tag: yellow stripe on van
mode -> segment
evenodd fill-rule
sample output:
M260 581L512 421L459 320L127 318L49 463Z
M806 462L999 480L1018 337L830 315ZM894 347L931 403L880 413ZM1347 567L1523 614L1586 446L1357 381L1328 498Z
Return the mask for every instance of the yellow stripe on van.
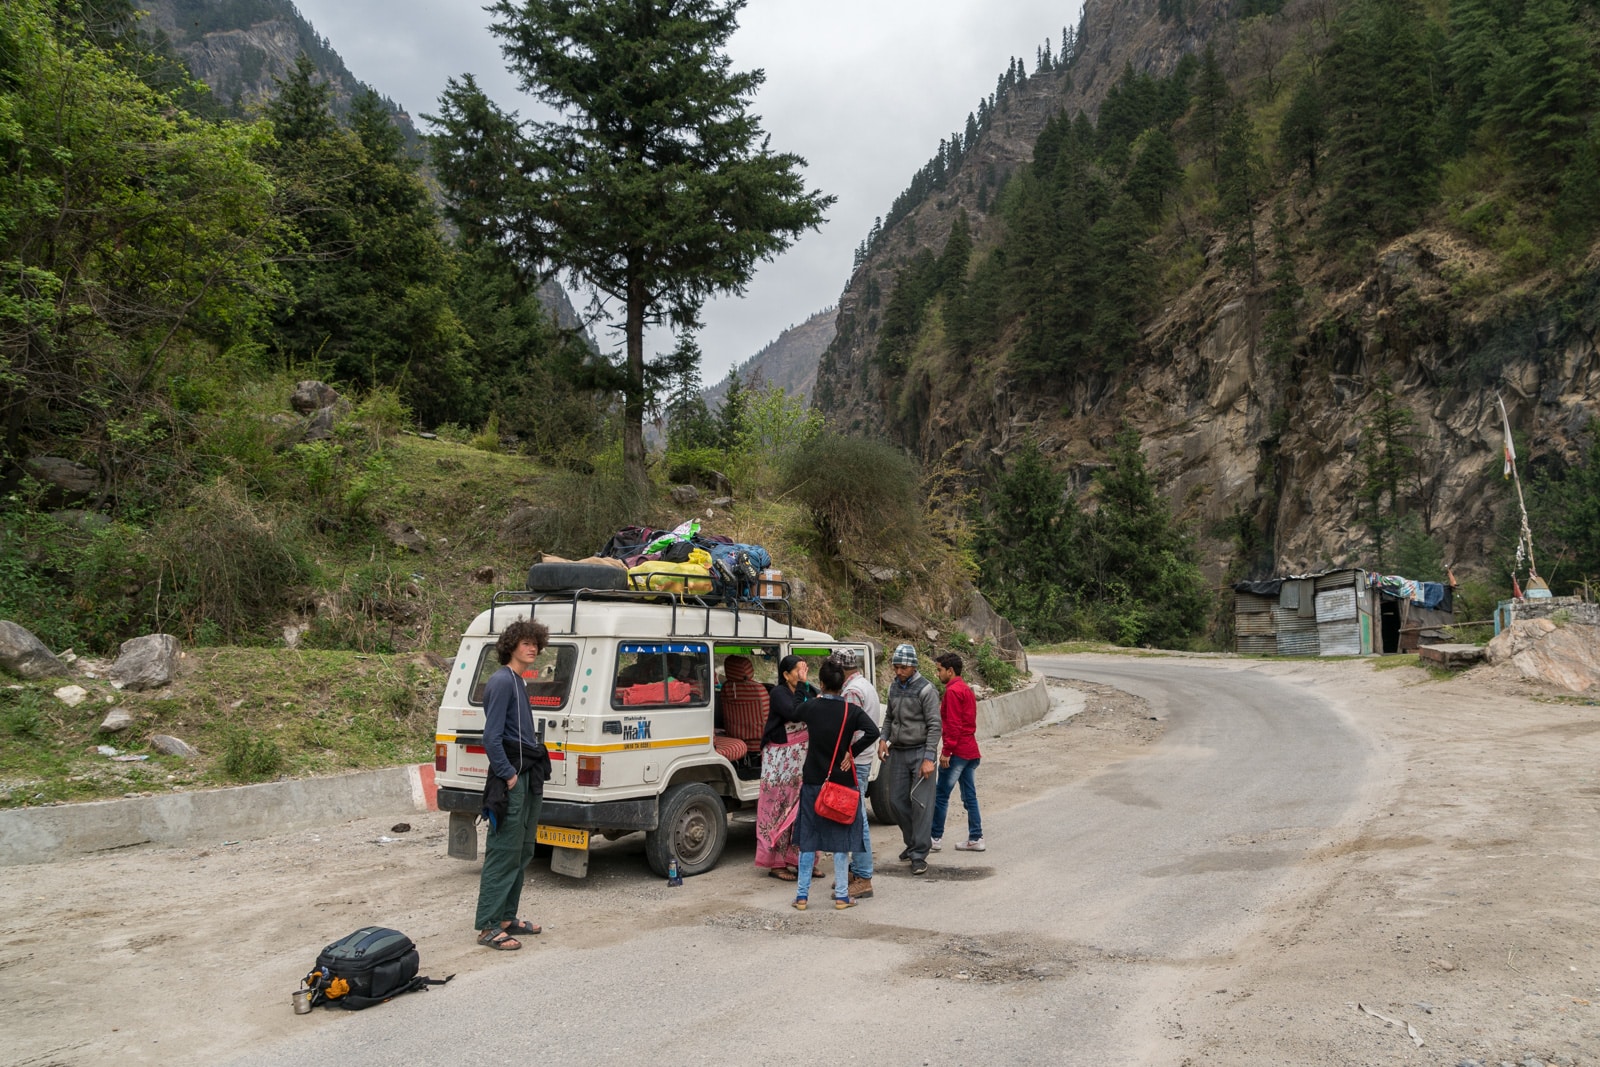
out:
M600 745L572 744L551 744L551 749L577 753L605 753L681 747L703 747L711 744L711 737L707 737L656 740Z
M456 740L456 735L452 734L436 734L436 743L454 743Z

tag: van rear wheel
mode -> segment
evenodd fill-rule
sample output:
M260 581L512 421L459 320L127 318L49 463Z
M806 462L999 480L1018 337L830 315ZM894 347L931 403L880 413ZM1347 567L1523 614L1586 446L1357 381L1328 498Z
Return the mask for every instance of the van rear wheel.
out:
M896 825L898 821L897 815L889 794L888 774L881 773L869 783L868 794L871 814L876 822L889 825Z
M680 876L693 876L712 869L720 858L727 840L727 814L721 796L704 783L692 782L672 786L662 794L659 807L659 824L656 830L646 832L645 849L647 863L657 875L666 877L672 857L676 855Z

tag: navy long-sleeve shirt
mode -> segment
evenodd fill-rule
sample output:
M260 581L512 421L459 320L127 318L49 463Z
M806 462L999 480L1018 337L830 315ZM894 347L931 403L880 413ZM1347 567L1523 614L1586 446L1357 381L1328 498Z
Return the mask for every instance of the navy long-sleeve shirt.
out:
M483 741L493 775L508 780L515 774L515 765L504 749L507 742L521 742L531 746L538 741L523 681L507 666L493 674L485 685L484 700L485 723Z

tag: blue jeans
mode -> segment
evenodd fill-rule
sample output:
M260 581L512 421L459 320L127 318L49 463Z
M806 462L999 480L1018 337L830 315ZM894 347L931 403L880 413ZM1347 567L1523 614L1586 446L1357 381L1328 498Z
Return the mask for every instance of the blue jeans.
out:
M796 898L808 898L812 877L817 855L816 851L800 852L796 890ZM834 854L834 889L833 894L836 899L848 896L848 864L840 862L840 854Z
M963 759L952 755L948 767L940 768L934 807L932 833L933 838L943 838L950 796L955 784L959 781L963 806L967 809L968 840L982 840L983 833L974 779L974 774L981 759Z
M869 780L873 764L871 758L861 757L856 760L856 772L858 787L862 796L858 812L858 825L862 840L862 851L853 852L850 857L849 874L857 878L871 880L874 871L872 849L867 819L867 795Z

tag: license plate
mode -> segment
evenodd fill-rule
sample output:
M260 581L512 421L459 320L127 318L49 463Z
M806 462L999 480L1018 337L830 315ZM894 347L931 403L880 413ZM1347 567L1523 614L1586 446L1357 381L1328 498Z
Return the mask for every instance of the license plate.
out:
M536 839L538 843L564 848L587 849L589 842L589 831L580 829L541 825L537 827Z

